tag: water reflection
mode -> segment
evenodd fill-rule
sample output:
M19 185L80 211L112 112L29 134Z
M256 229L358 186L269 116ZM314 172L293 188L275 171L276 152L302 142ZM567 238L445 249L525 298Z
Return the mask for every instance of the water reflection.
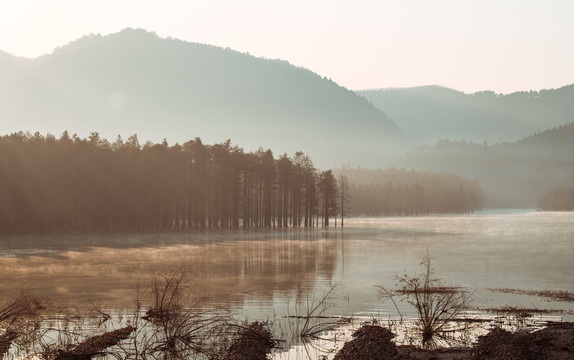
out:
M213 301L230 303L234 306L240 306L248 298L256 298L260 301L270 301L278 294L292 292L302 283L313 283L318 275L327 280L332 278L337 259L336 239L321 230L310 231L297 229L284 231L250 231L228 232L219 231L188 234L140 235L93 235L81 236L13 237L3 241L0 250L0 270L3 274L0 285L6 295L14 296L22 289L29 289L42 296L47 296L55 302L65 304L77 304L91 299L113 306L129 306L128 301L132 299L138 282L146 282L154 275L176 270L185 272L200 292L205 292Z
M381 305L372 294L374 284L393 287L395 274L416 273L421 256L428 248L433 258L433 266L438 276L449 284L466 287L472 290L476 289L476 307L489 308L507 305L535 306L544 309L571 309L571 304L548 302L536 297L520 298L516 296L487 292L487 288L509 288L543 290L559 290L574 291L574 284L571 279L574 274L574 213L551 213L531 212L491 213L469 215L431 216L416 218L376 218L354 219L345 223L351 224L357 233L345 232L345 272L341 277L353 298L348 311L357 314L387 314L391 306ZM564 316L566 320L573 316Z
M339 282L341 299L335 312L342 315L376 316L385 318L394 312L392 305L379 303L373 285L393 287L395 274L417 272L421 255L429 248L437 275L447 283L477 289L476 296L481 302L477 306L491 308L512 304L517 299L529 306L545 308L564 308L564 304L547 303L532 297L525 299L507 294L487 292L487 288L510 288L534 290L574 290L571 279L574 274L574 213L486 212L480 214L390 218L356 218L346 220L344 232L339 228L326 231L320 229L258 230L240 231L222 230L196 231L189 233L152 234L19 236L0 238L0 287L8 297L15 295L22 289L33 289L37 294L49 296L54 302L72 304L94 299L112 307L129 307L138 281L145 282L154 274L177 269L188 273L198 290L206 292L213 300L254 314L251 318L271 317L293 299L299 288L328 288L330 283Z

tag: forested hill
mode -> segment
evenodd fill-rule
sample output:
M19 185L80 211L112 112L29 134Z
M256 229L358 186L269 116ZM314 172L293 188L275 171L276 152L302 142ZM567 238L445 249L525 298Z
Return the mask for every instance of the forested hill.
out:
M505 95L487 91L468 94L447 88L436 86L359 91L358 93L365 97L389 116L409 135L419 142L432 144L441 139L449 139L453 141L493 142L511 142L537 132L574 122L574 84L557 89L518 92Z
M407 154L400 162L401 166L422 170L428 169L458 174L479 181L484 188L487 206L500 207L536 207L538 201L544 193L553 189L574 186L574 122L527 137L517 142L492 145L467 142L440 141L433 146L424 145Z
M198 136L209 143L225 141L229 137L253 151L262 146L279 153L303 150L314 158L319 165L326 167L336 164L362 162L366 165L382 162L382 156L392 154L393 145L404 141L403 134L392 120L362 97L308 70L290 65L287 61L263 59L229 49L171 39L163 39L152 33L141 30L127 29L108 36L90 35L57 49L51 54L34 59L17 58L5 53L0 54L0 115L3 133L22 131L60 134L65 130L86 137L90 131L97 131L104 137L113 139L120 133L124 138L136 132L142 141L149 140L159 142L166 138L170 144Z

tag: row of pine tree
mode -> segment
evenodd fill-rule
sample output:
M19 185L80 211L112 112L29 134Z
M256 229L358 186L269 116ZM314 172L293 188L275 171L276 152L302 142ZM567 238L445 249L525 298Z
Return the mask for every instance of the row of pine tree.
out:
M549 211L574 211L574 188L559 188L548 191L540 198L538 202L538 206L540 210Z
M206 145L198 138L182 145L154 144L149 142L142 146L135 135L124 141L119 137L113 144L93 133L86 139L64 133L60 138L22 132L0 137L0 233L71 231L147 231L180 230L209 227L213 228L329 226L329 219L336 214L337 183L331 171L317 171L309 157L300 152L291 158L284 154L276 160L271 151L246 152L228 141L220 144Z
M418 215L432 213L467 213L482 207L482 190L479 184L445 174L420 173L391 170L355 170L349 173L351 179L343 172L336 177L331 170L319 171L305 153L298 152L292 157L285 155L275 158L270 150L248 152L228 142L206 146L198 137L181 145L170 146L165 142L140 144L136 134L125 141L119 137L112 143L93 133L85 139L64 132L60 138L20 132L0 137L0 233L23 233L117 231L149 231L184 230L200 228L327 227L339 216L343 225L343 215ZM371 183L352 185L353 177L372 178ZM373 180L388 179L384 184Z

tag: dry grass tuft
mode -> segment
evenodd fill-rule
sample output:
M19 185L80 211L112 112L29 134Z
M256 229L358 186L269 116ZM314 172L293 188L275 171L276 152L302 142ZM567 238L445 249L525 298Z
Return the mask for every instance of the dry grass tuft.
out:
M396 277L399 289L389 290L381 286L377 286L380 300L391 299L403 323L403 317L394 299L395 295L400 297L416 309L417 313L416 326L420 331L420 337L422 345L427 348L433 348L446 343L458 342L452 334L459 334L465 337L471 323L463 321L471 296L464 288L445 286L440 279L436 278L431 263L431 257L427 250L420 264L423 270L421 273L411 276L406 274Z

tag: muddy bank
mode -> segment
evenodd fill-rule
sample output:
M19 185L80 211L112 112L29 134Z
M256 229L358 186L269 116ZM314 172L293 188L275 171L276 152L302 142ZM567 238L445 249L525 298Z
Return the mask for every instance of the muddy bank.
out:
M477 343L473 348L472 353L471 360L537 360L542 359L565 360L570 360L574 359L574 323L550 323L546 328L533 332L520 331L513 333L500 329L493 330L486 335L480 337Z
M550 323L543 329L531 333L524 330L513 333L497 328L482 336L478 340L472 347L462 348L443 348L428 350L417 348L413 346L396 346L392 339L394 335L389 330L379 326L367 325L362 327L353 334L354 339L346 343L333 360L361 360L365 359L382 360L518 360L574 360L574 323Z
M358 329L353 335L354 339L346 343L342 349L337 354L333 360L362 359L371 359L376 360L393 359L397 359L398 353L397 348L392 340L395 336L390 330L376 325L365 325Z
M266 360L272 348L277 347L271 333L268 329L265 324L258 322L253 322L249 326L241 328L237 337L233 341L227 352L220 359L233 360Z

